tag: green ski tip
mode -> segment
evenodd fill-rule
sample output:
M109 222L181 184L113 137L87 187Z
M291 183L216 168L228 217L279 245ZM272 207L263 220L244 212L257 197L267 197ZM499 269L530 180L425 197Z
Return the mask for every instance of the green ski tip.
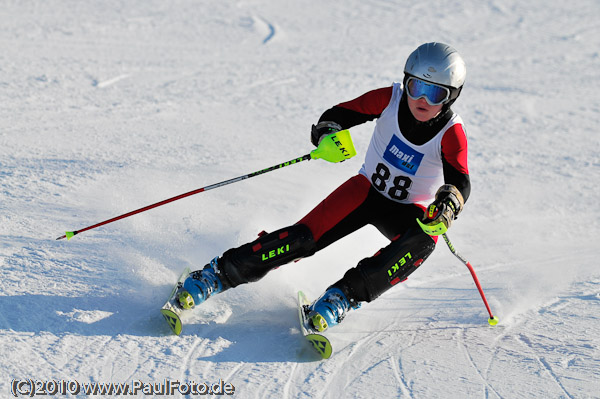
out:
M69 240L77 233L69 231L68 231L65 233L65 238L66 236L67 240Z
M497 325L498 321L499 322L498 318L494 316L493 318L489 318L488 321L489 325L493 326Z

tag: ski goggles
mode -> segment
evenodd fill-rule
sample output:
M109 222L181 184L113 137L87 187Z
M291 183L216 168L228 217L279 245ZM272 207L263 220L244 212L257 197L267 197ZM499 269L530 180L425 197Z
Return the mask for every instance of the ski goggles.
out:
M407 94L411 99L416 100L424 97L428 104L434 106L444 104L450 97L450 90L446 87L424 81L414 77L409 77L406 83Z

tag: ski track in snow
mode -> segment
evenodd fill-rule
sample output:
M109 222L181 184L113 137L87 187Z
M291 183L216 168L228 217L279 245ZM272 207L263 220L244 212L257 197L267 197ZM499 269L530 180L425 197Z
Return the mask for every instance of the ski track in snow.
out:
M600 159L600 106L597 94L600 4L593 0L569 2L468 1L441 9L403 0L374 0L337 3L250 0L242 2L135 2L71 3L34 1L7 3L2 11L0 77L0 392L8 392L12 379L161 383L164 379L213 383L222 380L236 386L235 397L330 398L400 397L405 398L593 398L600 392L600 279L597 248ZM301 262L280 268L257 283L226 292L190 314L181 337L173 337L158 311L183 266L198 268L227 249L253 239L260 230L271 231L296 221L360 167L374 123L351 129L359 156L340 165L315 161L205 193L79 235L68 242L53 240L60 234L187 191L275 164L309 151L308 130L326 108L399 80L405 58L420 42L447 41L462 53L469 69L465 88L454 107L466 122L472 192L464 211L449 233L457 250L473 263L499 325L493 328L468 270L441 243L425 265L402 284L354 312L330 333L335 355L322 362L298 332L294 293L301 288L313 298L362 259L386 244L374 229L361 231Z
M574 398L564 387L557 376L553 371L551 367L544 357L540 357L535 350L531 341L528 337L523 334L521 334L517 337L517 341L523 345L535 358L539 364L541 370L546 372L550 377L551 379L560 389L568 398Z
M105 88L114 84L121 80L128 78L131 75L127 74L123 74L113 78L99 82L96 80L93 81L93 86L100 88Z
M388 360L392 369L400 390L402 396L409 397L413 397L410 390L409 386L405 380L400 365L400 360L395 358L394 356L390 356Z
M268 32L268 33L265 37L261 43L266 44L274 38L276 34L276 31L275 26L266 20L262 18L258 18L267 26Z
M466 343L467 339L465 338L466 330L461 331L456 331L457 336L460 335L460 338L456 339L457 343L463 351L465 357L474 370L481 379L486 394L486 398L489 397L489 391L493 392L495 396L499 398L504 398L498 392L488 381L489 364L483 371L477 364L474 359L471 355L469 351L468 345ZM491 365L491 359L490 362Z

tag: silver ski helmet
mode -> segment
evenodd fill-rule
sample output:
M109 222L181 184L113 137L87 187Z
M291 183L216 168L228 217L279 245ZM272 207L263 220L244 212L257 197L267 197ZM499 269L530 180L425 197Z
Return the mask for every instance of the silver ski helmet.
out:
M404 70L404 82L405 88L407 80L411 76L432 83L447 87L450 91L450 95L448 101L448 105L452 104L460 94L466 77L466 69L465 62L456 49L446 44L437 42L424 43L411 53L406 62Z

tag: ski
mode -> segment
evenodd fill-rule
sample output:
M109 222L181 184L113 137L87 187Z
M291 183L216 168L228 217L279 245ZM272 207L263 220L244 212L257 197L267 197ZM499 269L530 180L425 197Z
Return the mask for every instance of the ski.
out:
M167 301L162 307L160 311L161 313L172 330L176 335L180 335L182 331L183 325L180 317L183 310L178 304L177 295L180 287L182 287L184 281L191 272L190 268L188 266L181 274Z
M331 356L333 351L332 346L328 338L318 332L311 327L308 318L308 310L310 303L303 292L299 290L298 295L298 307L300 326L301 331L304 337L312 346L323 359L327 359Z

